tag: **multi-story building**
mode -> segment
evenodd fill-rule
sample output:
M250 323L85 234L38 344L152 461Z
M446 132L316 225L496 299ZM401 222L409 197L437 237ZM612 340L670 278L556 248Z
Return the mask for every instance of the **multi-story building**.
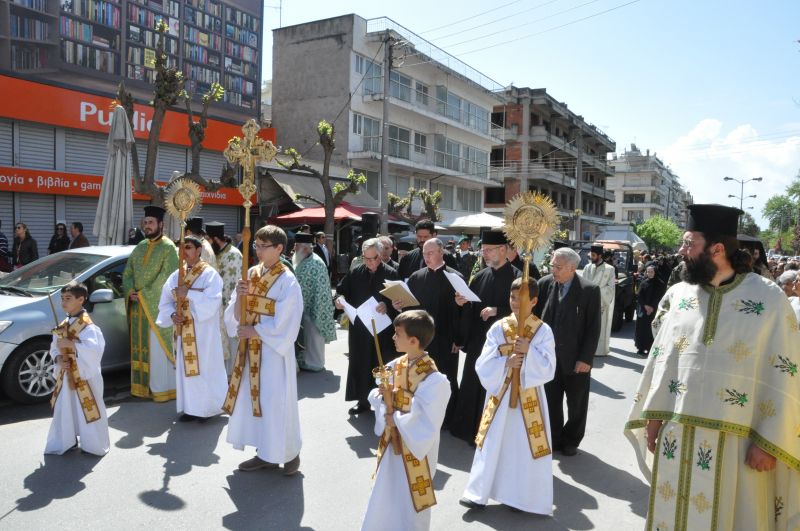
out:
M491 147L499 142L491 125L491 111L501 100L500 85L388 18L365 19L353 14L273 30L273 65L272 120L279 131L278 144L295 147L308 158L319 161L323 152L317 145L316 125L322 118L334 123L336 147L332 162L341 173L352 167L367 174L367 195L379 202L382 133L387 131L389 171L384 186L392 193L404 197L410 187L442 192L440 208L443 226L457 216L482 211L484 186L491 185L489 161ZM384 94L385 57L388 45L391 49L390 84L388 94ZM388 119L384 128L383 99L388 98Z
M43 256L56 222L83 222L88 239L94 244L93 223L107 156L107 143L112 103L121 80L136 98L134 127L140 166L143 170L151 121L155 50L155 24L163 20L169 27L164 45L168 63L177 66L188 79L186 89L195 96L194 110L200 110L199 97L215 81L226 87L224 100L211 104L199 170L205 178L219 179L224 161L222 152L231 136L240 135L244 120L258 117L262 34L262 0L0 0L0 218L6 228L21 220L29 226ZM186 172L190 165L188 122L183 103L168 112L161 131L155 178L166 182L174 171ZM224 221L232 234L240 227L241 200L232 188L204 194L203 217ZM149 197L134 195L137 207L149 201Z
M493 186L487 189L486 209L499 211L505 202L521 191L534 191L550 196L557 207L562 219L562 228L574 231L576 210L580 209L581 231L577 238L591 239L598 233L601 226L611 222L606 213L606 202L613 200L613 193L607 189L607 181L614 173L606 161L607 153L615 151L615 143L603 132L547 93L545 89L518 88L513 86L504 92L506 103L495 104L492 121L505 129L505 144L496 143L491 152ZM577 188L580 188L580 203L576 204Z
M627 222L638 223L653 216L661 216L672 220L679 226L685 226L686 208L692 201L691 196L681 185L677 176L655 153L651 154L649 149L643 154L636 145L632 144L630 149L619 155L614 155L610 163L615 169L614 174L608 181L608 188L614 192L615 199L609 206L609 211L616 222Z

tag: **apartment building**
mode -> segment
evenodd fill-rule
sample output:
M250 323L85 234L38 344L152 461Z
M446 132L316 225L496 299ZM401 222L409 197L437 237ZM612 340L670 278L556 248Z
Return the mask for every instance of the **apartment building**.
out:
M491 121L504 129L505 143L496 143L491 152L491 177L494 184L487 189L486 207L488 211L500 211L504 203L521 191L534 191L550 196L557 207L562 219L562 228L573 231L575 227L575 210L581 210L581 232L577 238L592 239L600 230L601 226L612 222L607 215L606 202L614 199L613 193L607 189L607 182L614 172L606 161L608 153L616 150L614 141L592 124L547 93L546 89L517 88L513 86L504 91L505 103L495 104ZM579 187L581 201L575 201Z
M608 181L608 187L614 194L615 200L609 204L609 211L616 222L629 222L638 223L656 215L673 220L678 226L685 227L686 207L693 202L691 196L681 185L678 177L655 153L651 154L649 149L642 153L635 144L631 144L630 149L626 149L621 155L614 155L610 163L615 170L614 174Z
M364 172L368 179L364 192L379 202L382 133L387 130L389 171L384 185L387 191L403 197L410 187L441 192L442 225L459 216L482 211L484 203L484 187L491 184L489 159L492 146L501 141L491 123L492 109L502 101L501 86L418 36L410 30L388 18L366 19L352 14L273 30L272 122L279 131L278 144L295 147L309 160L322 160L322 149L317 145L316 125L323 118L335 124L336 149L331 163L341 173L351 167ZM388 94L384 94L385 59L387 46L391 48L390 85ZM388 121L384 130L383 115L384 97L388 100Z

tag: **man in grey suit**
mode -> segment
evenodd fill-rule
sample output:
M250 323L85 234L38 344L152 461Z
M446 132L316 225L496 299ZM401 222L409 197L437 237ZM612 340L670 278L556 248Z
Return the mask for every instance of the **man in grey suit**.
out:
M566 456L576 455L578 447L584 435L587 416L590 384L590 372L600 332L601 319L599 287L577 275L576 270L581 258L574 250L565 247L554 251L550 263L550 274L539 280L539 298L533 312L552 328L555 340L557 365L554 379L544 385L548 404L553 448ZM566 394L568 419L564 423L563 401Z

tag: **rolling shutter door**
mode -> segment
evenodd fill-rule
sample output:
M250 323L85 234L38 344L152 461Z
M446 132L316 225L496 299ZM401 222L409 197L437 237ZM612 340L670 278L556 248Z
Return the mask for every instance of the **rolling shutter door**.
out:
M143 140L137 138L136 143L137 152L139 163L139 169L140 175L144 175L145 166L147 149L147 142Z
M65 135L65 168L67 172L80 173L103 176L108 158L107 143L108 135L68 129Z
M97 245L98 241L97 237L93 233L94 222L99 200L94 198L66 196L65 201L65 212L67 225L74 222L78 221L83 224L84 234L92 245ZM70 240L72 238L70 233Z
M241 208L233 206L215 205L203 205L199 211L198 216L202 217L205 223L216 221L221 222L225 224L225 231L228 236L232 236L239 232L239 219Z
M20 140L19 153L20 159L17 165L24 168L55 169L55 129L51 127L28 123L19 123L19 136Z
M10 166L13 165L13 133L12 124L10 121L0 120L0 165ZM0 212L5 212L1 208Z
M16 221L13 205L13 194L10 192L0 192L0 220L2 224L0 228L6 235L9 240L9 244L10 246L14 235L14 230L13 228Z
M32 238L37 241L39 256L41 257L49 254L47 249L50 239L54 235L55 218L55 196L40 194L19 193L18 196L20 211L17 215L17 221L22 221L27 226Z
M173 171L178 171L183 175L187 170L187 151L185 147L165 144L160 144L158 152L157 178L167 180L171 178Z
M200 167L199 169L201 176L208 180L219 180L225 160L221 152L204 150L200 154Z

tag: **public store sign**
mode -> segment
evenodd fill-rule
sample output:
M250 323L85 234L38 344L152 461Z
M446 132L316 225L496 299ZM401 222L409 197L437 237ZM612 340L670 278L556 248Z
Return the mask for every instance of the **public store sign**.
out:
M109 133L112 111L109 107L113 98L96 95L7 76L0 75L0 84L3 96L0 100L0 117L105 133ZM227 146L228 140L234 136L243 136L241 125L208 118L203 145L208 150L223 151ZM187 146L191 145L188 135L186 114L173 111L167 111L159 137L160 142ZM136 138L148 138L154 109L150 106L134 104L133 130ZM275 128L261 128L258 136L276 143Z
M56 171L8 167L0 166L0 192L20 192L91 197L99 197L103 178L100 176L60 172ZM240 206L243 202L238 190L231 188L221 188L213 192L201 191L202 204L210 204ZM150 196L134 193L133 200L149 200ZM163 186L167 182L157 182Z

